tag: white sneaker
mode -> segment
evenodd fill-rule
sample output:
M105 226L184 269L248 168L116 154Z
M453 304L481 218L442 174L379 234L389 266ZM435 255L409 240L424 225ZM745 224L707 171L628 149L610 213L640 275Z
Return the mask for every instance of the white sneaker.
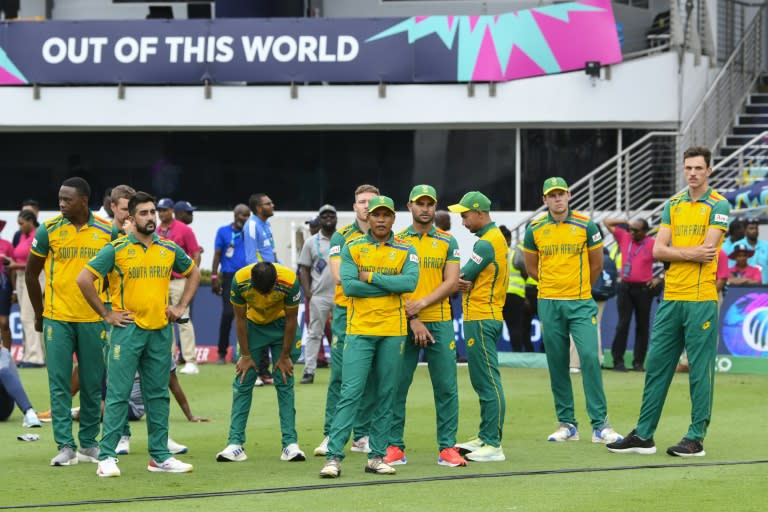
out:
M169 437L167 443L167 447L170 453L175 455L176 454L182 454L187 453L188 447L184 445L177 443Z
M301 451L297 443L291 443L283 449L280 458L283 461L289 461L294 462L301 461L305 461L306 457L303 451Z
M355 441L352 442L351 447L351 452L366 453L370 453L371 451L369 444L369 436L364 436Z
M157 462L151 458L148 463L147 470L151 472L183 473L189 472L193 472L193 465L185 463L173 457L171 457L161 463Z
M99 457L100 450L98 446L87 448L81 448L77 450L77 455L79 462L83 462L98 463L99 461L98 457Z
M483 447L484 443L478 438L474 438L464 443L459 443L454 446L459 450L460 454L465 455L469 453L473 452Z
M323 456L327 455L328 448L329 438L328 436L325 436L319 446L314 449L314 455L317 456Z
M193 362L187 362L183 368L179 370L178 369L179 373L189 375L196 375L200 372L199 368L197 364Z
M617 433L611 426L605 426L601 429L594 429L592 436L592 443L598 443L607 444L617 442L623 440L623 436Z
M130 453L130 436L123 435L120 439L115 450L117 455L126 455Z
M558 429L547 438L548 441L554 442L575 441L579 441L579 436L577 428L573 424L567 423L561 423Z
M254 387L260 387L264 386L264 383L260 376L257 376L257 377L254 383Z
M384 462L382 457L374 457L369 459L364 469L366 473L383 474L381 475L390 474L396 474L396 469L390 465Z
M490 462L505 461L505 456L501 447L495 447L491 445L485 444L482 447L466 455L466 459L477 462Z
M78 462L78 456L72 448L68 446L64 446L64 447L60 449L58 453L51 461L51 466L63 466L76 465Z
M117 465L118 459L111 457L105 459L98 462L96 474L100 477L118 477L122 475Z
M41 423L34 409L30 408L25 412L23 420L23 427L28 428L41 428Z
M341 473L340 462L337 458L333 458L327 461L319 473L320 477L327 478L335 478L339 477Z
M242 446L243 445L229 444L226 448L217 454L216 459L219 462L239 462L247 460L247 456Z
M573 374L577 374L581 372L580 368L574 367L570 367L569 370L570 373Z

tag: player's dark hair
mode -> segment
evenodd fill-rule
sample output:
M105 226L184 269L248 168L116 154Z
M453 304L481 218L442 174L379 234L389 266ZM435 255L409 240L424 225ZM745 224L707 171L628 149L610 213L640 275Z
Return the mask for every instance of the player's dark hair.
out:
M633 219L637 222L641 223L644 230L644 231L648 231L650 228L650 226L647 220L647 219L639 217L635 219Z
M25 221L31 221L35 227L39 227L39 223L36 215L32 211L28 210L21 210L18 215L18 218Z
M251 211L255 214L258 206L260 206L261 200L267 195L264 193L255 193L250 196L249 201L249 207Z
M685 150L683 157L684 160L693 157L702 156L704 159L707 167L710 167L711 156L711 152L709 148L702 146L692 146Z
M90 186L86 180L80 177L70 177L63 181L61 187L70 187L76 189L80 195L89 198L91 193L91 189Z
M157 204L156 198L150 194L142 191L137 191L129 200L128 205L129 215L134 217L137 205L142 203L151 202Z
M39 203L37 200L33 199L25 199L22 203L22 208L25 206L30 206L34 208L39 210Z
M757 218L747 218L745 221L745 226L754 225L758 225L759 227L759 222Z
M277 280L277 273L275 267L271 262L259 262L252 267L251 278L251 283L258 292L262 294L267 294L272 290Z

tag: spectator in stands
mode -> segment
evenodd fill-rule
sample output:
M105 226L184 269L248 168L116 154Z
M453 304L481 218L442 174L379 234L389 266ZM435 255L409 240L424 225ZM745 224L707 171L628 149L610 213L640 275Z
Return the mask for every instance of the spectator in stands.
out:
M635 219L628 221L608 217L603 222L607 230L614 236L621 253L620 283L617 294L618 321L612 345L613 369L617 371L627 371L624 358L631 320L634 312L635 320L635 339L632 368L636 371L643 371L645 358L648 347L651 305L661 283L661 279L653 277L653 253L654 239L648 235L649 225L645 219Z
M161 222L157 230L158 234L173 241L199 266L201 258L201 250L193 231L185 221L174 219L174 212L181 213L182 217L191 223L192 213L195 209L188 201L179 201L175 204L169 197L158 200L157 207L158 216ZM196 374L200 372L196 362L196 351L194 329L191 321L189 321L189 308L187 308L180 319L188 319L178 323L181 349L181 361L185 362L185 366L178 371L183 374ZM186 280L183 276L174 272L170 285L170 304L175 305L181 300ZM175 343L175 331L171 329L174 334L174 345Z
M218 350L218 364L224 364L229 347L231 325L234 318L234 312L230 299L230 295L232 280L236 271L246 266L243 231L244 226L250 214L248 207L244 204L238 204L233 211L234 218L233 223L220 227L217 231L214 245L215 249L213 259L211 276L212 292L222 297L222 310L219 329ZM219 274L219 264L221 264L221 274ZM233 363L236 358L232 357Z
M727 284L731 286L752 286L761 284L762 280L761 272L759 268L749 265L747 260L754 255L754 251L745 244L747 243L741 243L734 246L733 250L729 256L730 260L735 260L735 264L729 268L729 276Z
M332 311L334 302L335 281L329 267L330 240L336 229L337 219L337 213L334 206L327 204L319 209L318 214L321 230L309 238L304 244L299 257L299 278L305 296L309 302L310 314L310 320L309 327L305 341L305 368L301 383L310 384L314 382L314 376L317 365L317 355L322 346L323 335L328 318Z
M0 421L6 421L10 416L16 403L24 415L22 425L27 428L40 428L41 424L23 387L21 382L14 362L9 349L4 346L0 346Z
M275 251L275 244L268 219L274 215L274 203L265 193L255 193L249 199L249 207L252 213L244 229L246 264L251 264L259 262L278 262L277 255ZM260 386L274 383L269 371L269 350L264 348L254 356L258 362L258 374L255 385Z
M768 241L758 239L759 235L759 223L755 218L749 218L745 224L745 238L744 242L754 251L754 255L747 261L749 265L757 267L761 270L761 284L768 284Z
M741 241L744 239L746 230L746 223L741 219L735 219L730 224L728 230L728 235L722 245L722 249L729 255L733 252L733 248L736 243Z
M22 328L24 350L20 367L43 367L45 363L45 355L42 342L42 333L35 331L35 315L27 291L25 279L25 268L38 225L37 216L32 209L22 209L18 216L18 222L20 236L13 252L13 260L8 268L13 271L12 278L15 283L15 293L19 305ZM41 288L44 287L44 278L42 272L40 276Z

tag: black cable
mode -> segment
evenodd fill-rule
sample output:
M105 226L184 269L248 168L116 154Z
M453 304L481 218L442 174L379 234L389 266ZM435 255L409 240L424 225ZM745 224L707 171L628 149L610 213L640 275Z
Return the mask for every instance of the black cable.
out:
M299 486L236 490L232 491L221 491L160 496L146 496L123 498L88 500L34 504L0 506L0 510L14 510L32 508L68 507L90 505L103 505L133 502L144 502L238 496L246 495L269 494L361 487L420 483L487 478L500 478L534 476L561 474L588 473L638 470L649 469L666 469L684 467L710 467L743 465L768 464L768 460L699 462L654 464L631 466L621 466L597 468L570 468L476 474L456 474L444 476L434 476L405 479L391 479L385 476L380 480L371 481L340 483L322 483Z

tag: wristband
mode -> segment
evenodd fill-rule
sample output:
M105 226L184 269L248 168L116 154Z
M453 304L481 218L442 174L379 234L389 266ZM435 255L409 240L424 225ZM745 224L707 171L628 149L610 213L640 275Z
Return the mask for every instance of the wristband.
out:
M211 278L212 282L214 280L218 280L218 274L211 274Z
M410 321L417 319L418 319L418 315L412 315L407 317L407 320Z
M241 355L240 357L243 359L249 359L252 357L249 355Z
M368 276L367 283L372 283L373 275L374 275L373 272L369 272Z

